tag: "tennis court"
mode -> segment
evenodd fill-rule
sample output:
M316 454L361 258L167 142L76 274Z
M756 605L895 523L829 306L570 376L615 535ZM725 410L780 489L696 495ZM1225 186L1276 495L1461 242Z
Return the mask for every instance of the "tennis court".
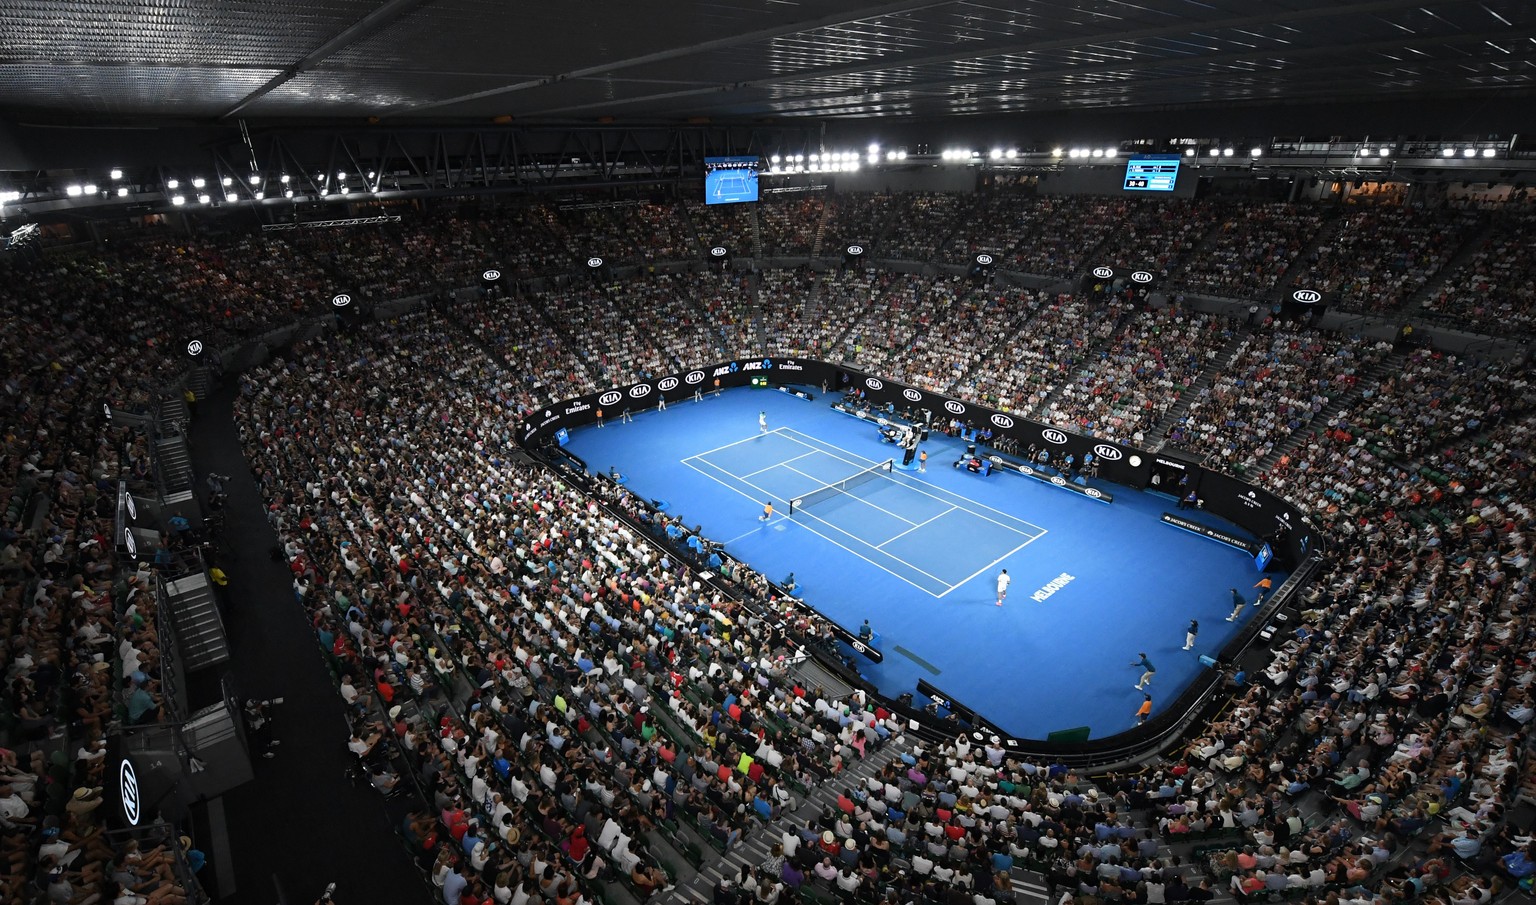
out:
M909 476L882 463L789 428L781 428L684 458L682 463L755 502L758 507L771 500L777 511L765 530L805 529L934 597L943 597L1046 534L1047 529Z

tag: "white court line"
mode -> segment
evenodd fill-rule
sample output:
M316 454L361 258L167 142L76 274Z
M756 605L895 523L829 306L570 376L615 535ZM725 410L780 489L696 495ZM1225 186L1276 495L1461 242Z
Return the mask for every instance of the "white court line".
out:
M955 589L974 579L1038 539L1043 533L1031 538L996 559L992 562L968 576L956 585L951 586L949 590L936 596L942 598Z
M843 495L855 500L910 525L916 524L911 520L876 505L863 498L849 493L845 490ZM814 476L790 467L789 470L813 480L819 480ZM813 492L829 485L823 484L807 492ZM882 474L875 477L884 477Z
M688 459L697 458L730 448L765 436L769 434L779 434L782 429L778 428L765 433L761 432L731 443L695 454ZM785 437L793 442L800 442L790 438ZM810 445L801 443L801 445Z
M943 491L950 495L949 499L937 495L918 485L896 480L893 475L886 478L901 486L958 508L966 509L978 517L1013 531L1018 534L1027 536L1028 532L1022 531L1016 527L999 522L969 508L973 505L1013 520L1018 523L1038 530L1042 536L1047 530L1040 526L951 491ZM816 441L858 458L863 457L835 445L820 440ZM815 449L820 448L814 445L786 435L787 439ZM784 431L816 439L793 429L783 428ZM954 503L955 498L961 500L963 504ZM842 458L831 453L826 453L834 458ZM867 464L877 464L872 460L867 460ZM846 459L842 459L852 464L858 464Z
M884 554L891 559L902 563L909 566L913 571L933 579L947 589L942 594L936 593L931 589L923 586L913 581L909 578L889 568L828 536L820 531L811 526L787 517L786 519L832 544L859 558L918 589L934 597L941 597L955 588L946 582L908 564L903 560L889 554ZM744 497L755 501L756 497L710 473L687 459L683 459L682 463L693 469L703 475L711 479ZM708 464L715 468L719 468L706 460L704 464ZM754 485L747 484L757 490Z
M753 476L786 465L791 462L814 455L820 451L813 451L802 454L756 471L750 472L740 477L744 478Z
M916 523L910 528L888 539L877 545L874 545L876 549L881 549L883 553L883 547L888 544L952 512L957 511L959 507L950 506L951 508L920 523Z

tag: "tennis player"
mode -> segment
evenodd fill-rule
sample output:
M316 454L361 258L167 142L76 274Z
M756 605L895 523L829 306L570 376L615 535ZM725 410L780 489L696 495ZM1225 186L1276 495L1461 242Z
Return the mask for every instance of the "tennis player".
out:
M997 578L997 598L996 605L1001 607L1006 596L1008 588L1012 580L1006 569L1003 569Z
M758 422L759 422L760 432L765 433L767 432L766 411L760 411Z
M759 521L766 522L772 518L774 511L774 503L770 500L765 503L763 513L759 518Z

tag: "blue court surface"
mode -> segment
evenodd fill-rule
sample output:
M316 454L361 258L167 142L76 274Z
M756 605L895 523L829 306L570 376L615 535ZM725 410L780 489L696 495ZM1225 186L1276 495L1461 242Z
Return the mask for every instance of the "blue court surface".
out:
M937 434L924 447L930 455L926 473L879 467L902 451L879 440L875 426L831 409L829 397L810 401L771 390L743 388L635 416L635 421L573 431L568 447L596 470L626 473L629 489L646 498L666 500L673 513L776 581L794 573L804 600L853 631L869 619L885 662L858 661L862 673L892 697L927 681L1017 735L1033 738L1086 724L1096 739L1133 728L1142 694L1133 688L1141 670L1130 665L1144 651L1158 669L1150 688L1155 708L1174 699L1202 669L1197 655L1219 651L1254 610L1230 624L1232 586L1251 600L1259 576L1250 555L1158 521L1175 501L1111 484L1112 505L1000 471L986 477L951 467L965 444ZM997 576L1005 568L1013 580L1003 607L996 606ZM1201 622L1195 650L1182 651L1190 619ZM770 500L776 512L766 524L758 518Z

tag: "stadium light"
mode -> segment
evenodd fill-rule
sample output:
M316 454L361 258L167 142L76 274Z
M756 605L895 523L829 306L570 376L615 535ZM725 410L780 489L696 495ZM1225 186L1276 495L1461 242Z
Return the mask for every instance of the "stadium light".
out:
M1228 157L1232 157L1235 153L1233 148L1230 147L1223 149L1223 156Z
M1492 148L1484 148L1481 155L1485 158L1493 158L1496 154L1496 149Z
M872 155L878 154L881 146L877 143L872 143L867 147L867 152Z
M1250 156L1254 158L1260 158L1263 154L1263 149L1259 147L1253 147L1250 152Z
M290 182L290 176L285 173L280 175L280 182L285 185Z
M251 186L258 186L261 182L261 175L254 173L248 177L248 181Z
M770 157L770 162L775 165L779 164L781 161L781 155L775 154Z
M206 181L201 177L197 177L192 180L192 188L200 189L205 187Z
M1219 157L1221 152L1219 148L1213 147L1210 150L1210 157Z
M1383 157L1387 157L1391 155L1391 149L1386 147L1382 147L1379 151L1379 156Z
M113 181L123 179L123 171L119 168L114 168L110 170L110 177Z
M1001 148L992 148L989 157L994 160L1001 159L1003 155L1003 152Z
M1192 147L1186 148L1185 153L1185 157L1194 157L1196 153L1196 149Z
M1441 149L1441 155L1448 158L1450 157L1454 157L1455 153L1455 149L1451 147L1446 147Z
M1477 152L1475 148L1470 147L1465 149L1463 153L1465 158L1471 158L1475 157Z
M291 189L286 189L284 193L285 197L290 199L294 197L294 190L290 188Z
M116 193L119 198L127 197L129 194L129 190L126 186L122 186L117 188Z
M83 188L78 184L71 184L66 187L66 194L70 197L79 197L83 192Z
M204 193L205 194L199 194L198 199L199 203L206 205L211 202L211 198L208 194Z
M1090 153L1093 158L1099 158L1103 156L1104 152L1102 149L1094 148Z
M179 181L174 178L167 180L165 184L167 189L172 190L179 188Z
M347 173L344 171L337 171L337 180L345 180L347 177Z
M1113 158L1117 157L1119 152L1117 148L1107 148L1104 153L1106 158Z
M233 186L233 181L232 177L226 176L221 179L221 185L227 188Z
M1063 154L1063 148L1059 147L1053 148L1052 155L1055 157L1061 157Z
M343 195L349 194L349 187L344 184L340 186L340 193Z
M93 183L88 183L83 186L84 195L96 195L99 190L97 185Z
M263 200L265 196L265 192L259 190L255 192L254 191L253 196L255 200Z
M1006 150L1004 155L1006 159L1012 160L1016 158L1018 154L1016 149L1011 148Z
M376 171L369 171L367 174L367 179L371 180L376 178Z
M181 206L185 204L185 197L179 194L172 196L171 201L174 206Z
M811 153L809 156L809 160L813 163L818 162L820 154L816 153Z

